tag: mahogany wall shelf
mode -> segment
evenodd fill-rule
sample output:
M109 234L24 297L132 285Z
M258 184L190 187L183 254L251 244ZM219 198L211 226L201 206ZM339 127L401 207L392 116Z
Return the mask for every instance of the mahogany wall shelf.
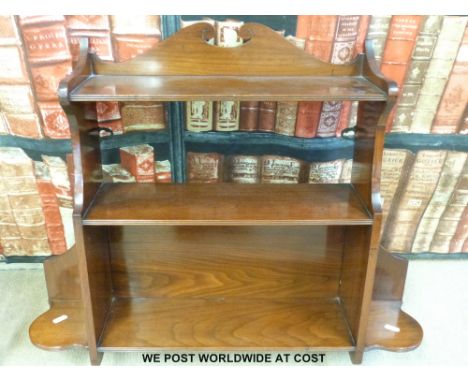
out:
M360 363L365 350L375 348L399 351L414 349L422 340L422 330L416 321L400 310L407 262L379 250L381 215L379 186L385 122L397 95L397 87L377 71L370 48L350 65L336 66L317 61L265 26L248 22L240 31L245 43L237 48L219 48L205 43L215 33L209 24L202 23L185 28L135 59L121 63L102 62L83 47L81 59L72 75L62 82L59 91L61 103L68 116L72 130L75 179L74 220L76 246L64 256L46 260L45 267L51 308L32 324L30 332L32 342L45 349L62 349L75 346L88 347L92 364L99 364L104 351L197 350L342 350L350 352L353 362ZM82 103L99 101L184 101L193 99L216 100L360 100L358 126L352 146L354 166L351 184L247 185L223 184L184 184L180 168L173 165L176 184L107 184L100 180L101 144L99 137L88 133L91 126L84 118ZM156 139L158 144L167 144L172 160L184 158L184 146L214 135L191 135L171 128ZM101 142L112 150L122 141L133 139L123 137ZM301 146L299 140L288 139L285 146ZM57 325L52 321L61 315L68 317ZM248 144L248 136L238 135L243 144ZM304 144L313 151L317 142Z

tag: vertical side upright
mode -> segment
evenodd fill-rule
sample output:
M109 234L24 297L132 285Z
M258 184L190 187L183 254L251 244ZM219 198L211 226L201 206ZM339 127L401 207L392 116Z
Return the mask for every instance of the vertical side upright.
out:
M170 133L171 145L171 152L172 174L175 183L185 183L185 158L184 129L184 108L185 106L183 102L169 102L165 104L168 109L168 124ZM166 15L161 16L162 34L163 38L165 39L178 31L180 26L180 16Z
M372 295L379 248L382 217L380 193L380 178L386 122L394 105L398 89L395 83L386 81L380 73L373 57L372 46L366 45L367 60L363 60L362 74L388 94L388 102L361 102L359 106L352 177L351 183L362 202L373 217L373 224L369 227L364 226L346 227L345 234L346 245L343 255L343 264L339 294L345 314L355 341L355 350L351 354L352 363L361 363L366 343L366 335L370 305L372 300Z
M83 40L80 45L80 59L73 73L61 82L59 88L59 96L60 102L68 118L71 130L74 165L74 199L73 222L75 234L81 290L83 304L89 354L92 364L99 364L102 358L102 353L98 353L97 347L111 303L111 286L107 231L104 227L82 227L82 215L86 212L99 189L102 181L102 175L99 138L97 134L90 135L88 123L85 119L84 112L80 106L69 102L69 93L86 78L93 73L93 66L87 52L88 46L87 41Z

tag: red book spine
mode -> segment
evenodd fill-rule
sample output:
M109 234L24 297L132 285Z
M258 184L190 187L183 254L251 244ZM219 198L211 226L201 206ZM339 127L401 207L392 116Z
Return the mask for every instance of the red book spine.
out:
M296 137L308 138L312 138L316 136L318 124L319 123L321 108L321 102L307 102L303 101L298 103L297 117L296 121L295 132Z
M146 183L153 183L155 180L155 171L154 167L155 157L153 147L146 144L136 146L120 148L120 155L122 167L129 171L135 178L137 182Z

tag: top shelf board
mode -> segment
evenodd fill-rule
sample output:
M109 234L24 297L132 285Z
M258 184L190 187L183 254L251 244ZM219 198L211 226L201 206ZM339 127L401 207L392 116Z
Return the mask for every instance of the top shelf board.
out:
M70 95L70 101L148 101L237 100L267 101L282 100L298 101L357 100L382 101L386 100L386 94L366 79L361 77L269 77L242 77L196 76L192 77L178 76L139 76L97 75L87 79L76 89Z
M244 42L238 47L226 48L212 45L207 42L215 33L213 27L206 23L198 23L181 30L144 53L130 60L118 63L102 61L95 55L88 53L87 42L82 40L80 59L73 73L60 84L59 93L62 104L72 101L78 102L110 100L119 101L177 101L200 100L288 100L292 101L357 100L384 101L397 93L396 85L382 76L373 58L372 47L366 46L366 54L359 54L353 62L343 65L334 65L316 59L264 25L247 23L238 31Z

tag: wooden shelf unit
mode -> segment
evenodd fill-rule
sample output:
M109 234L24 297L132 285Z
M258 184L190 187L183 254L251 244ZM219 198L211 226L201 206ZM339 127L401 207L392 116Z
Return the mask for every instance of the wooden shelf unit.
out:
M81 46L81 58L73 73L60 84L59 96L72 128L74 163L74 222L76 246L65 255L45 262L51 308L33 323L30 330L31 339L39 347L53 349L84 345L88 348L92 364L99 364L105 351L184 350L317 350L349 350L354 363L360 363L365 349L380 348L397 351L413 349L421 342L422 332L417 322L400 310L407 262L379 250L381 219L379 184L385 122L397 95L396 84L384 79L378 71L370 48L350 65L337 66L317 61L265 26L248 23L239 32L246 42L237 48L218 48L205 43L215 31L209 24L199 23L180 31L141 56L123 63L107 63L88 53L86 43ZM88 131L91 127L84 117L81 103L99 101L183 101L193 99L216 100L360 100L358 124L353 147L354 169L351 184L173 184L107 184L100 179L101 139ZM168 144L173 159L184 160L186 144L214 135L192 135L171 124L169 130L158 137L158 144ZM103 144L114 150L120 141L131 142L131 138L113 138ZM179 183L183 180L180 163L173 166L173 178ZM68 318L55 326L52 321L55 316L65 314ZM302 146L302 140L285 139L285 145ZM253 142L262 144L263 135L253 134ZM317 144L304 141L304 147L313 150ZM248 144L248 135L240 134L242 142ZM398 324L398 331L387 329Z

